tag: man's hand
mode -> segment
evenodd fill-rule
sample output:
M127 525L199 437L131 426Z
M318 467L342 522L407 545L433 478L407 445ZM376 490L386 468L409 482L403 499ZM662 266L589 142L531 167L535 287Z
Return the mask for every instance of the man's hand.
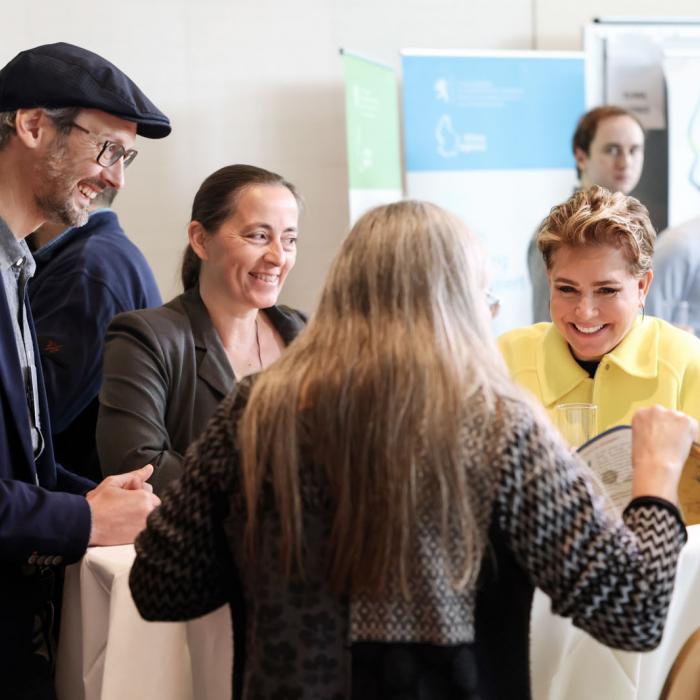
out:
M675 410L668 410L658 406L638 410L632 419L633 436L632 457L634 466L633 489L633 497L644 496L658 496L677 504L677 494L678 482L692 443L698 437L698 423L695 419Z
M145 526L147 516L160 502L159 498L152 493L152 486L146 482L153 472L153 468L150 464L131 472L107 477L94 489L88 492L86 496L92 515L92 526L89 545L110 545L127 544L133 542L136 536Z

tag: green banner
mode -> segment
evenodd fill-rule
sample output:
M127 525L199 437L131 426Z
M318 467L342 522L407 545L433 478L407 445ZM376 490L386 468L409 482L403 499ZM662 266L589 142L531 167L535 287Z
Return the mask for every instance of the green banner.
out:
M349 180L351 195L351 217L353 221L360 213L352 203L361 190L368 195L366 206L400 199L402 194L402 179L397 79L394 71L390 68L360 57L343 52L346 87L346 113ZM367 190L374 192L374 197Z

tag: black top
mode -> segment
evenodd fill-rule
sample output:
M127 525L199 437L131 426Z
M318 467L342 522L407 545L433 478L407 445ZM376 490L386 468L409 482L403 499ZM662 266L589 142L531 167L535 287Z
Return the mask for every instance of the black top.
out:
M595 374L600 363L600 360L592 360L588 361L577 358L572 354L572 355L579 366L586 371L590 378L594 378Z

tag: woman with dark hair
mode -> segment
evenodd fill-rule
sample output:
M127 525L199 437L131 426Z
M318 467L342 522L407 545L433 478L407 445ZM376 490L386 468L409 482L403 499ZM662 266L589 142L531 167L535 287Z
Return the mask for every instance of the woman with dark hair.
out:
M151 481L157 493L180 474L183 456L188 446L201 432L217 406L240 379L273 363L304 325L305 319L300 312L275 304L287 275L295 264L298 229L299 201L294 187L278 175L254 166L234 165L217 170L204 181L195 196L182 269L184 293L160 308L118 314L109 326L105 347L103 382L97 428L97 446L104 475L130 471L133 465L152 463L155 471Z
M358 220L335 260L314 318L277 364L241 384L221 405L187 458L182 478L166 494L136 542L137 557L131 572L131 593L142 615L150 620L188 620L230 602L234 634L234 699L269 698L387 700L402 698L529 698L528 625L533 586L539 586L551 596L554 609L608 644L626 649L649 649L660 640L685 529L674 501L680 470L698 426L693 419L657 407L634 416L634 497L620 519L609 516L593 493L589 472L509 379L491 335L483 259L476 238L455 218L432 204L404 201L375 209Z

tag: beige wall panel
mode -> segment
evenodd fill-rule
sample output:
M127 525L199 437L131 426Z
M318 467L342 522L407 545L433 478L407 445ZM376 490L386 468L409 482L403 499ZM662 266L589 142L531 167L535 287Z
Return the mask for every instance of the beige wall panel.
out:
M297 268L290 276L282 300L311 311L330 261L347 229L347 194L342 67L337 53L341 45L398 67L401 47L529 49L532 29L529 0L296 0L293 4L274 0L239 1L235 0L125 0L112 8L84 0L38 0L32 3L13 3L3 17L1 65L26 47L64 39L99 52L126 70L173 122L173 135L162 141L139 140L139 158L127 174L127 186L114 204L129 235L141 247L154 268L165 299L178 292L177 269L193 194L202 179L220 165L246 161L279 171L298 186L306 201Z

